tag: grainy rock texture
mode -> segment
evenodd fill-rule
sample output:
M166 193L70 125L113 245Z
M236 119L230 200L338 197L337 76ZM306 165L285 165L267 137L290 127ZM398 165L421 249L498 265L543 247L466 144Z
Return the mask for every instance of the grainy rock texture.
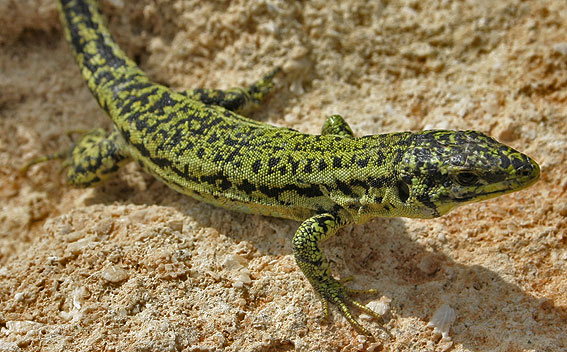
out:
M154 80L175 88L208 87L226 88L250 83L279 64L284 68L275 93L251 118L316 134L328 113L343 113L357 135L432 128L478 129L532 156L542 166L542 179L528 190L463 208L436 220L378 219L363 226L350 226L324 246L338 277L353 277L352 286L378 288L381 294L360 299L385 315L383 325L362 315L361 320L376 335L375 340L360 335L332 308L330 322L320 322L321 304L294 263L290 240L299 223L225 211L179 195L145 174L132 163L115 179L93 189L73 189L66 185L58 161L33 166L25 176L18 171L28 160L70 146L69 131L112 126L84 85L61 30L54 0L0 1L0 351L358 351L565 351L567 347L567 109L567 2L558 0L366 1L357 0L296 2L271 0L207 1L155 0L106 0L101 3L115 38Z

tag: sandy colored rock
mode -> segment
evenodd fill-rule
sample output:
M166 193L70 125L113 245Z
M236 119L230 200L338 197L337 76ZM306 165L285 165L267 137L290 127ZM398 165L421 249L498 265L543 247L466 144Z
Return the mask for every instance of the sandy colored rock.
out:
M262 351L285 350L314 351L567 351L567 35L567 2L554 0L406 1L326 1L294 2L256 0L224 2L170 1L101 1L112 32L123 49L156 81L178 89L197 87L226 88L250 83L278 65L284 68L274 95L250 116L261 121L317 134L327 114L341 113L357 135L429 128L476 129L493 136L533 157L542 167L542 180L527 190L463 208L436 220L378 219L361 226L349 226L324 246L337 277L354 279L348 284L357 288L377 288L381 294L360 299L385 313L383 324L361 316L362 323L377 335L375 340L359 335L334 308L329 323L320 323L321 304L294 262L290 240L299 223L221 210L175 193L131 163L114 179L93 189L74 189L66 185L58 161L33 166L25 176L18 171L28 160L70 146L68 131L112 126L84 85L61 30L54 0L0 0L0 127L0 279L0 351ZM435 315L442 307L450 307L456 318L438 335L433 328L447 322Z

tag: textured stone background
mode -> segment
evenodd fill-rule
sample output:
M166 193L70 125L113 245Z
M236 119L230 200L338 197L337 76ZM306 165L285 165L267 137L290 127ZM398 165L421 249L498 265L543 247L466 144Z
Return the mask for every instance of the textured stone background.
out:
M343 113L357 135L431 128L478 129L534 157L542 167L542 179L528 190L463 208L436 220L378 219L365 225L348 227L325 246L337 277L354 277L351 286L379 288L380 295L361 297L363 302L385 312L383 325L361 316L361 321L377 335L375 340L358 335L333 308L330 322L320 323L320 302L294 263L290 241L298 222L228 212L179 195L145 174L132 163L117 178L94 189L74 189L66 185L58 162L40 164L23 176L18 171L28 160L70 145L69 131L111 126L82 81L60 27L54 0L0 0L0 321L0 351L166 351L287 351L561 351L567 349L567 161L567 2L558 0L368 1L351 0L299 2L268 0L215 1L109 0L101 2L116 39L153 79L175 88L208 87L226 88L250 83L277 65L284 67L276 92L251 118L317 134L326 114ZM456 320L447 326L434 313L455 311Z

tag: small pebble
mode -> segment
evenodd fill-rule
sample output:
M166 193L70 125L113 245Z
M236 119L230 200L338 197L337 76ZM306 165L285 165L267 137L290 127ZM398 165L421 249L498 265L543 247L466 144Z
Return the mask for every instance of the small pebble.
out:
M123 269L118 267L112 266L108 266L103 269L101 273L101 277L105 280L112 283L118 283L128 279L128 273Z

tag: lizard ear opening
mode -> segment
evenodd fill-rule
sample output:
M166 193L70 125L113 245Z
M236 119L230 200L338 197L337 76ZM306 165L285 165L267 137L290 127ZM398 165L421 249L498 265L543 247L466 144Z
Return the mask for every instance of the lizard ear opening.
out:
M410 195L410 190L408 185L404 182L400 180L400 181L397 182L396 186L398 190L398 195L401 202L405 203L409 197Z

